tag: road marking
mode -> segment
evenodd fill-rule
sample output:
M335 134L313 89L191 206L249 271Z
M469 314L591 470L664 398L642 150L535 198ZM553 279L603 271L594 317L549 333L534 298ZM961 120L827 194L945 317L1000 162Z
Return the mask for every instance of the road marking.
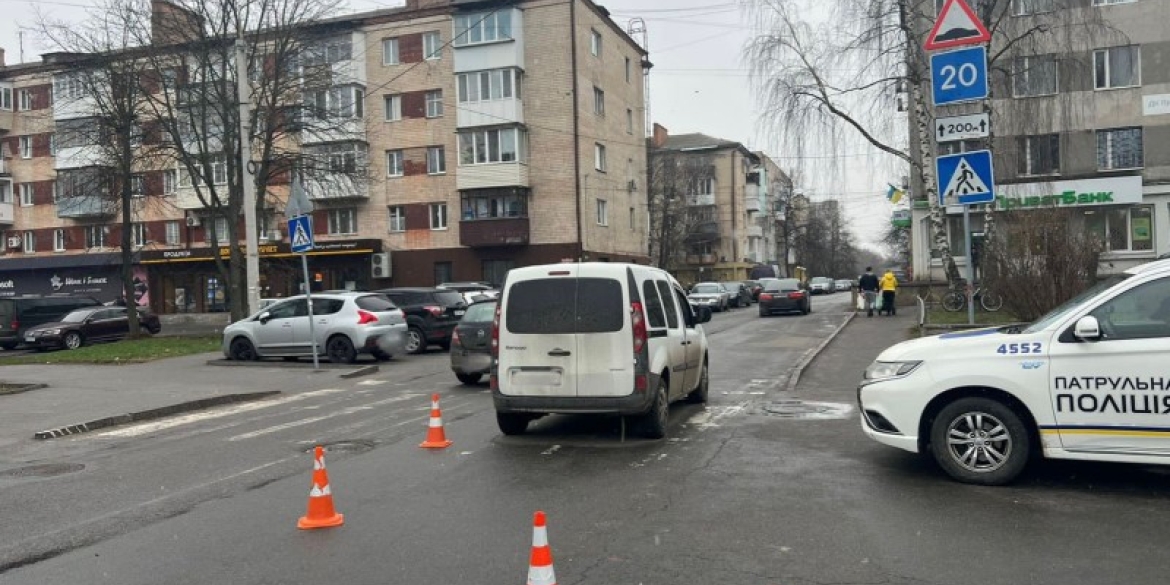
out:
M388 382L385 380L365 380L357 382L359 386L374 386L384 384Z
M541 455L552 455L557 451L561 449L561 445L557 444L542 452Z
M706 410L695 414L683 424L692 425L699 429L719 428L719 421L725 418L739 414L747 409L748 403L747 402L725 406L708 406Z
M229 437L226 441L233 442L258 437L332 418L353 414L384 405L417 398L422 395L408 393L358 406L349 407L329 414L297 420Z

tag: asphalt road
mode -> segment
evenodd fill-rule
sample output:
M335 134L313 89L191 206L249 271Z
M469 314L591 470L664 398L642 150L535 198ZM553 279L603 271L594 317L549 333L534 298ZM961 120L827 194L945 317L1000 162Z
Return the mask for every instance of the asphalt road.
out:
M717 315L709 327L712 342L711 401L708 406L674 405L668 440L623 439L620 419L549 416L522 437L504 437L497 431L487 387L459 387L440 352L393 363L371 378L343 381L259 403L220 409L43 444L41 462L75 466L51 477L0 477L0 585L83 584L520 583L526 575L533 511L545 510L559 584L578 584L1047 583L1164 583L1167 563L1161 557L1169 484L1160 475L1120 471L1114 466L1075 466L1085 477L1033 481L1017 488L978 488L952 483L919 459L868 442L859 430L848 388L811 387L792 397L782 389L792 366L844 322L848 295L815 298L813 315L760 319L752 308ZM294 528L308 495L313 444L330 444L327 462L334 497L347 522L342 528L304 533ZM440 392L450 449L422 450L431 392ZM832 345L816 367L833 367Z

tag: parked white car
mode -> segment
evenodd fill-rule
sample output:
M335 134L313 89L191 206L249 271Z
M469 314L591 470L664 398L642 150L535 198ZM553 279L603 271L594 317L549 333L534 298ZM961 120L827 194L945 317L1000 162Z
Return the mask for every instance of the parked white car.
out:
M369 353L382 362L405 349L407 326L404 315L386 296L374 293L340 292L312 294L314 332L320 354L335 363L353 363L359 354ZM282 300L245 319L233 323L224 329L222 351L229 359L245 361L269 357L297 358L312 355L308 303L304 295Z
M962 482L990 485L1009 483L1022 472L1034 453L1050 458L1170 465L1170 368L1170 260L1157 260L1107 278L1030 325L957 332L900 343L885 350L866 371L858 392L864 432L875 441L912 452L929 452L949 475Z
M670 402L684 398L697 403L706 402L708 394L708 346L702 323L710 319L710 310L703 308L696 317L681 286L669 273L652 267L620 263L565 263L513 269L508 276L490 336L495 357L490 380L498 424L504 435L522 434L532 420L549 413L605 413L637 416L641 432L648 437L659 438L666 435Z

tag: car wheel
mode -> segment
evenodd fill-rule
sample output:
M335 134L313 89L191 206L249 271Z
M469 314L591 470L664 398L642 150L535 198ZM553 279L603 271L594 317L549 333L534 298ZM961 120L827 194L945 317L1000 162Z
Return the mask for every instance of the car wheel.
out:
M253 344L246 338L242 337L238 337L232 341L229 347L229 355L232 360L241 361L256 361L259 357Z
M687 396L687 403L702 404L708 402L709 388L708 364L705 359L701 368L698 386Z
M392 360L392 355L385 352L381 350L375 349L371 353L376 360L384 362Z
M497 412L496 415L498 427L504 435L513 436L525 434L529 423L532 419L529 415L514 413L503 413Z
M957 400L942 408L931 425L931 451L935 459L948 475L960 482L983 485L1001 485L1012 482L1024 469L1030 457L1031 435L1020 417L1013 409L998 401L986 398L973 397Z
M418 327L412 327L408 329L405 351L410 354L420 354L424 352L427 346L424 333Z
M474 385L479 383L482 377L482 374L476 374L456 373L456 376L461 383L465 385Z
M765 317L769 316L769 313L764 310L762 308L758 311L759 317Z
M146 328L150 334L155 335L159 334L161 331L161 326L155 326L151 327Z
M66 334L63 339L63 345L66 349L73 350L78 349L84 345L84 339L80 333L71 331Z
M349 338L343 335L338 335L328 340L326 347L326 352L330 362L350 364L356 361L357 354L352 343Z
M640 418L639 424L642 436L652 439L659 439L666 436L669 416L669 402L667 380L664 378L660 378L654 401L649 411Z

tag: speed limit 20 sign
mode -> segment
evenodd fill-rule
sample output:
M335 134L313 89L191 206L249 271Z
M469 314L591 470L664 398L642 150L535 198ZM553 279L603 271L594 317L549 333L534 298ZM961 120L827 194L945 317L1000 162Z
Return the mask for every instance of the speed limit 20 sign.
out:
M931 70L933 103L937 106L984 99L988 98L987 59L986 47L981 46L931 55Z

